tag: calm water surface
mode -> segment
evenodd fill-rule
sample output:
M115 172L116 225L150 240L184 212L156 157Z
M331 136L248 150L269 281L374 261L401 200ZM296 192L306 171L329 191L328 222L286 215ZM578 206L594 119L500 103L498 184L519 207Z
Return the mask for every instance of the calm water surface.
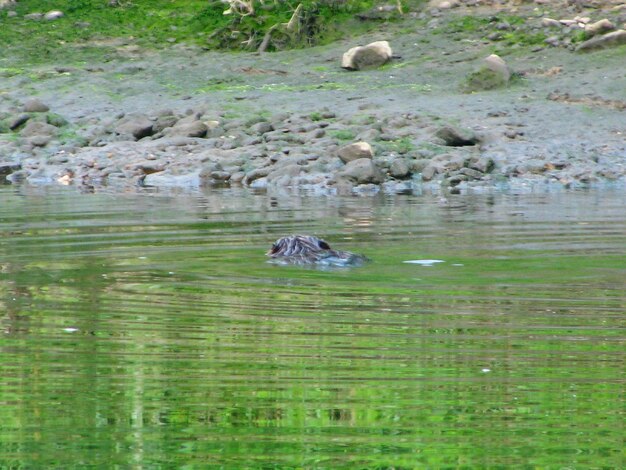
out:
M626 460L626 193L620 192L451 196L446 203L433 196L315 197L278 197L233 190L188 194L81 194L73 189L0 187L0 469L165 468L473 468L525 466L535 468L623 468ZM358 269L326 271L266 264L264 253L278 236L294 232L317 234L339 248L367 254L374 262ZM431 266L403 262L424 259L443 260Z

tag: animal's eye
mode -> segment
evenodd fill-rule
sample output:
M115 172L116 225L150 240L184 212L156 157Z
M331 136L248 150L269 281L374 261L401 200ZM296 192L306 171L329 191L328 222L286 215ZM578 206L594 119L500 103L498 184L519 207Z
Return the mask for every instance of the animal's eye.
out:
M322 249L326 250L330 250L331 249L329 245L325 241L321 240L318 242L318 246Z
M274 243L271 248L270 253L273 254L277 253L279 249L278 244L276 243Z

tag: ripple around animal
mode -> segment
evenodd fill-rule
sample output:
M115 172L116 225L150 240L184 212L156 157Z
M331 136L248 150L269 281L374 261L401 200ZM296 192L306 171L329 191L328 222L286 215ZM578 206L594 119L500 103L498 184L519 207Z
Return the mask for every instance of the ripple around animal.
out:
M0 354L0 423L0 462L14 468L189 467L409 468L455 466L620 467L623 457L626 272L626 196L619 192L464 196L443 205L431 197L311 198L305 196L283 199L235 190L183 195L80 195L68 190L0 187ZM280 235L298 232L315 233L339 248L366 254L373 262L351 271L323 271L265 264L264 251ZM413 258L446 260L429 268L402 263Z

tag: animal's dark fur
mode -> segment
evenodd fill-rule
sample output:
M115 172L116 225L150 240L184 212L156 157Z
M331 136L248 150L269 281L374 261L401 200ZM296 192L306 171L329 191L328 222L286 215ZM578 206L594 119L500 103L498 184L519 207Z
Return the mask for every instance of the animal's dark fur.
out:
M317 237L305 235L293 235L278 239L267 253L274 261L283 264L317 264L331 266L351 266L363 264L367 259L363 256L349 252L332 249L327 242Z

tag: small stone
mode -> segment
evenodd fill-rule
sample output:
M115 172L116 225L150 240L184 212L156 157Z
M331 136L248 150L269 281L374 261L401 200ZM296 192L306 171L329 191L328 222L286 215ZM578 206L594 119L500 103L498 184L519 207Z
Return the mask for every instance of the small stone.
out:
M25 19L30 20L40 20L42 19L44 15L42 13L36 12L34 13L26 14L24 17Z
M432 180L437 173L439 173L439 169L436 165L432 164L429 164L423 169L421 174L422 178L424 181L428 181Z
M392 50L387 41L377 41L364 46L358 46L350 49L343 55L342 60L341 67L350 70L361 70L369 68L375 68L385 64L392 58Z
M410 175L410 171L409 166L405 158L397 158L393 160L390 166L389 171L390 176L399 179L405 178Z
M124 135L132 135L137 140L152 135L154 132L153 125L154 123L144 115L129 115L120 120L114 130L119 134Z
M26 100L23 107L25 112L32 112L36 113L41 112L45 112L49 111L49 107L36 98L32 98L27 100Z
M64 15L65 14L61 11L57 10L53 10L48 12L44 15L44 19L50 21L56 20L63 17Z
M509 69L506 63L502 58L495 54L491 54L491 55L484 59L483 63L488 69L502 77L504 82L508 82L511 74Z
M622 29L599 36L596 36L582 43L578 46L577 51L585 51L610 47L618 46L626 43L626 30Z
M381 184L384 180L384 176L374 163L370 158L361 158L349 162L345 166L338 174L339 177L345 178L358 184Z
M461 129L451 126L444 126L436 131L436 137L444 141L444 145L455 147L476 145L479 141L478 136L472 131L468 129Z
M358 142L344 146L338 150L338 156L344 163L348 163L355 160L360 159L368 158L369 159L373 158L373 151L371 146L369 143L361 141L362 142Z
M49 124L43 122L29 121L23 129L21 130L20 135L23 137L46 136L52 136L59 132L57 128Z
M459 169L459 173L468 177L471 179L478 180L482 179L484 175L484 173L474 169L466 167Z
M612 22L607 19L603 19L592 24L587 24L584 29L587 34L591 36L594 36L598 34L603 34L615 30L615 26Z
M43 147L47 145L52 139L53 138L49 135L36 135L34 136L29 138L28 141L32 146L37 147Z
M562 25L559 21L551 18L543 18L541 22L541 26L544 27L548 27L552 28L555 27L559 27L559 29Z
M250 127L250 132L255 135L261 135L274 131L274 128L271 123L267 122L258 122Z

